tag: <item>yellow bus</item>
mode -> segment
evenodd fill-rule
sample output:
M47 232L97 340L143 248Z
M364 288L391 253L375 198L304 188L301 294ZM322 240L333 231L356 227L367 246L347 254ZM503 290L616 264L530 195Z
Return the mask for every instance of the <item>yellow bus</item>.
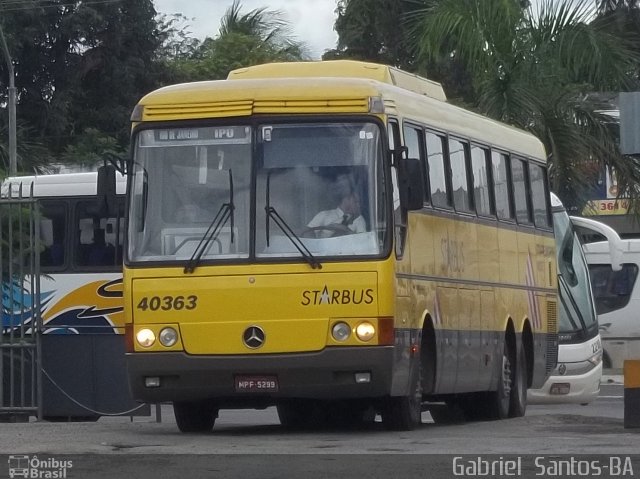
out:
M408 430L420 424L422 410L431 405L437 421L455 408L474 418L504 418L525 413L527 388L542 386L556 362L556 266L544 147L534 136L448 104L441 85L388 66L352 61L326 61L259 65L232 71L227 80L182 84L159 89L142 98L132 113L132 159L128 167L128 222L123 277L129 382L135 399L147 402L172 401L179 430L186 432L211 430L220 409L276 407L284 427L304 427L319 421L371 421L379 413L386 428Z

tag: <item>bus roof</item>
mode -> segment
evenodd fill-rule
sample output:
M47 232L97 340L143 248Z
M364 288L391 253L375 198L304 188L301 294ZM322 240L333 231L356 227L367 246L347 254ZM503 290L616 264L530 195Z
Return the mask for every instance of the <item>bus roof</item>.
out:
M353 78L371 79L383 83L394 85L404 89L442 101L446 101L446 96L441 84L420 76L406 72L391 66L359 61L347 60L335 60L331 61L272 63L242 68L231 71L228 76L228 80L244 79L289 78L303 78L316 77Z
M32 186L34 197L90 196L97 194L97 172L85 172L81 173L74 173L22 176L8 177L2 182L1 195L4 199L9 196L9 190L12 197L18 197L21 193L23 197L30 197ZM116 190L117 194L124 194L126 189L126 178L119 173L116 173Z
M254 66L232 71L227 80L186 83L164 87L148 94L140 100L132 115L132 121L153 121L188 120L227 117L239 117L262 114L371 114L371 98L383 98L384 113L446 131L458 137L488 146L506 150L545 162L546 156L543 144L534 135L448 103L440 85L431 81L388 66L356 61L339 60L335 61L277 63Z

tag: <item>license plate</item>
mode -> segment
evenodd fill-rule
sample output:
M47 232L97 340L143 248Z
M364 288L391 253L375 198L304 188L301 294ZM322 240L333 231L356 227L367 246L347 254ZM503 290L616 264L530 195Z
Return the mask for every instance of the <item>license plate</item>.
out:
M252 376L240 375L235 377L235 388L236 392L250 392L254 393L267 392L278 392L278 381L276 376Z

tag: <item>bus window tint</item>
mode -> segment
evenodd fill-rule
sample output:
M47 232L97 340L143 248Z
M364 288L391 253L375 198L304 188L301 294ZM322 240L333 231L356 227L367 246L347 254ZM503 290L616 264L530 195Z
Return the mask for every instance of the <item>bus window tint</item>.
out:
M531 194L534 212L534 222L537 227L548 227L549 225L548 205L546 198L548 197L546 189L546 178L544 170L541 166L532 164L530 164L530 168Z
M129 230L129 259L133 261L154 261L161 260L182 261L190 259L209 227L217 229L202 255L203 261L244 257L249 255L249 216L252 136L250 126L220 125L215 127L162 128L142 131L138 134L134 155L136 165L132 171L133 196L131 204L131 224Z
M428 173L432 203L434 206L449 207L448 193L447 189L444 159L444 149L443 144L444 138L433 133L427 131L426 138Z
M40 264L46 270L52 270L59 269L65 265L65 249L64 245L67 225L66 204L57 202L51 202L46 200L41 202L41 209L42 217L40 221L40 227L41 245L43 249L40 255Z
M470 201L468 183L466 160L466 144L457 140L449 139L449 148L453 196L455 209L458 211L468 212L472 210Z
M404 126L404 135L405 145L408 150L408 158L419 159L424 167L423 148L421 148L420 139L421 132L419 129L407 126ZM428 192L425 187L425 200L428 201ZM426 174L426 167L424 171Z
M408 158L413 158L417 159L421 158L420 146L419 139L419 132L414 128L405 126L403 130L404 134L405 145L408 150Z
M514 158L511 165L516 213L516 217L519 224L531 224L531 218L528 206L527 195L527 181L525 168L526 166L522 160Z
M121 262L121 256L124 227L123 203L119 201L119 210L117 215L113 217L107 216L102 212L96 211L95 201L82 201L77 203L76 210L76 237L75 264L80 267L118 267Z
M383 162L379 127L372 123L340 123L275 124L261 127L261 131L270 133L262 137L262 154L257 171L256 194L256 256L272 258L298 256L302 254L288 235L287 226L318 256L378 255L387 244L386 209L377 198L384 189L383 170L378 167Z
M475 206L478 214L485 216L490 216L491 212L488 171L487 164L488 150L475 146L471 147L471 154L473 181L473 190Z
M620 271L613 271L609 264L590 264L589 267L592 287L596 305L596 310L598 314L605 314L625 307L629 302L634 285L638 275L638 267L634 264L624 264Z
M565 334L577 333L585 329L597 329L597 318L594 314L591 292L589 288L584 286L589 285L589 278L588 269L579 238L574 231L569 217L564 209L553 214L558 266L558 270L560 274L560 292L562 298L571 298L559 302L562 306L559 310L559 332Z
M508 164L508 156L504 154L492 151L492 170L494 186L494 191L496 207L496 213L499 219L512 219L513 217L509 197Z

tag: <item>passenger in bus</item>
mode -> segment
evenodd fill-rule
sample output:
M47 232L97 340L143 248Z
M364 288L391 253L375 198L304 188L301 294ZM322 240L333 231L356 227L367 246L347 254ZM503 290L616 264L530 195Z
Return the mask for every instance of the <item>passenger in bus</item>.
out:
M104 229L99 228L94 230L93 242L90 246L87 258L87 265L92 265L94 266L114 264L114 248L112 245L105 243L105 233Z
M339 175L334 184L334 191L339 200L339 202L336 208L322 211L315 215L313 219L308 223L306 232L313 232L317 238L325 238L347 234L362 233L366 231L366 223L364 218L361 213L360 199L355 186L355 183L350 175Z
M60 266L64 264L64 229L65 225L63 221L59 221L56 219L52 225L53 242L49 247L44 250L41 256L41 266Z

